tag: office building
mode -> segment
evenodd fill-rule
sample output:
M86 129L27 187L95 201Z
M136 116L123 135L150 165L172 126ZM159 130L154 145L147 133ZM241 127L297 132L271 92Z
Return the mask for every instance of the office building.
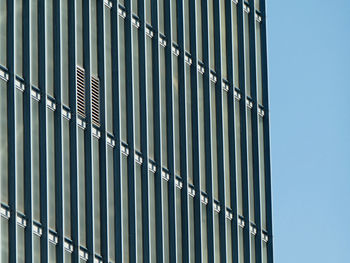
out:
M0 126L1 220L0 237L1 262L255 262L273 263L268 91L265 0L10 0L0 0Z

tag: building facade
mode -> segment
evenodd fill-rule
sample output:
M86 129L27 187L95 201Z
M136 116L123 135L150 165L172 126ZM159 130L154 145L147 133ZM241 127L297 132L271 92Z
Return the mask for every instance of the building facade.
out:
M1 243L1 262L242 262L273 263L269 123L265 0L0 0L0 103Z

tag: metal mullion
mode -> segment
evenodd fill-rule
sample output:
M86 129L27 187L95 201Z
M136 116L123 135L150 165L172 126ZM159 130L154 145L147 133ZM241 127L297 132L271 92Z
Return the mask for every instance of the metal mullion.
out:
M56 201L56 210L57 232L59 239L58 245L56 249L57 251L57 261L61 263L64 259L64 220L63 197L63 169L62 169L63 152L62 123L62 110L61 73L61 36L61 27L57 25L54 29L54 68L55 66L54 75L54 93L57 107L56 112L54 116L55 124L55 159L56 191L55 195ZM54 24L60 25L60 9L61 5L59 0L53 2L54 17L53 15Z
M136 196L135 198L136 190L135 165L134 157L135 153L135 135L134 128L135 130L134 103L134 85L133 58L133 45L132 22L132 0L127 0L125 3L126 13L127 15L125 19L125 45L126 73L126 90L127 112L127 142L129 150L128 161L128 198L129 220L129 244L130 262L136 262L137 257L136 242Z
M217 152L217 158L219 193L219 200L221 209L219 214L220 244L220 260L226 263L226 213L225 190L224 151L223 144L223 91L222 87L221 50L221 22L220 5L220 1L214 1L214 33L215 49L215 64L217 80L215 84L216 114Z
M206 186L208 199L207 212L207 225L208 247L208 259L214 259L214 217L213 202L214 202L213 193L212 163L211 160L212 154L211 147L212 149L211 130L211 95L210 76L209 37L209 5L208 0L202 0L202 17L203 25L202 29L203 37L203 53L204 73L203 78L204 100L205 144L205 150L206 162L205 166L206 174Z
M252 148L253 152L253 170L254 192L254 204L255 224L258 230L255 239L255 254L256 262L259 263L262 261L261 248L262 247L261 240L261 225L260 202L260 183L259 176L260 178L259 169L259 149L258 120L258 102L257 98L256 61L256 47L255 8L255 4L253 0L250 4L249 25L249 40L250 45L249 49L250 55L250 73L251 93L254 107L251 109L252 123L252 140L253 144Z
M145 20L146 15L145 8L146 4L146 0L141 0L138 4L138 12L141 25L138 32L139 36L139 77L140 81L139 85L140 91L140 98L141 142L141 149L143 158L143 162L141 168L142 192L142 208L143 250L143 262L150 262L150 218L149 195L149 178L148 174L149 152L149 144L148 140L149 136L148 131L148 103L147 99L148 89L146 78L146 67L147 63L146 52L146 18Z
M118 72L119 66L118 60L119 58L118 54L119 50L118 43L119 18L118 13L118 4L117 0L113 0L112 4L111 15L111 36L112 56L112 92L113 96L112 101L113 113L113 131L116 143L116 145L113 150L113 160L114 182L114 190L115 216L114 220L115 226L115 248L116 262L122 262L122 213L121 209L115 209L123 207L122 206L121 167L120 134L120 104L119 81L119 76Z
M15 36L14 32L15 28L15 2L10 0L7 3L7 24L7 39L8 55L7 60L9 76L9 79L7 87L7 108L8 128L7 132L8 138L8 179L9 201L10 211L11 215L9 219L9 242L9 262L17 262L17 208L16 203L17 189L16 185L17 181L16 170L16 130L15 115L16 105L15 94L16 90L15 83Z
M161 114L160 107L161 103L160 90L160 71L159 38L158 26L159 22L158 5L158 1L151 1L152 8L151 13L151 17L153 28L155 32L152 43L153 65L153 82L154 122L154 155L156 164L155 181L155 188L156 210L156 224L158 227L156 233L156 246L157 262L163 262L164 253L163 250L163 218L162 220L163 212L163 207L162 193L163 189L162 184L162 158L161 151L162 147L161 134Z
M190 258L189 227L189 213L188 180L188 174L187 157L188 153L187 144L187 136L186 99L186 95L185 66L186 68L184 42L185 38L184 21L184 7L183 0L177 0L178 42L179 47L180 51L178 65L179 101L179 105L180 143L180 168L182 179L183 186L181 192L181 205L182 209L181 213L182 225L182 244L183 262L189 262Z
M48 247L49 243L48 236L48 192L47 188L48 184L47 171L47 108L46 65L46 21L46 15L45 11L46 7L44 0L38 1L38 29L39 41L38 45L39 53L39 72L43 72L39 76L39 86L41 94L41 98L39 106L39 115L40 123L39 127L40 141L40 198L41 196L40 205L40 216L42 228L41 245L41 262L48 262Z
M32 188L33 184L32 177L32 134L31 130L32 126L31 122L32 116L31 81L30 67L31 57L30 52L31 48L30 33L31 25L30 21L31 8L30 1L24 1L23 6L23 54L23 76L25 85L23 104L24 103L23 109L24 119L23 117L24 125L24 164L25 208L25 212L27 223L25 234L25 257L28 262L33 262L33 228L32 224L33 220L33 207Z
M106 85L105 80L105 54L104 50L105 46L105 35L104 28L105 6L103 1L96 1L97 7L97 20L98 58L98 71L100 95L100 113L101 127L100 125L101 136L99 145L100 165L99 164L100 172L100 208L101 213L100 217L101 233L101 255L103 259L108 262L109 255L108 238L108 229L109 229L107 196L108 192L107 173L107 148L106 135L107 137L106 128L106 96L105 89Z
M168 168L170 174L169 183L168 201L169 209L168 208L169 214L169 248L171 248L169 252L169 257L170 262L177 262L177 245L176 238L177 234L176 225L176 207L175 203L176 199L176 186L175 163L174 130L174 93L173 86L172 43L172 7L171 0L165 0L164 3L165 31L167 38L167 44L165 48L166 78L166 105L167 109L166 111L167 115L166 119L167 133L167 146Z
M249 192L248 169L248 160L246 120L247 108L246 98L245 67L244 44L245 43L244 36L244 1L240 0L237 5L238 32L239 59L239 84L242 97L240 101L241 133L241 138L242 168L242 181L243 203L243 214L246 226L243 230L244 256L244 261L248 263L250 262L250 241L249 200Z
M233 64L234 54L233 35L232 12L232 5L235 5L232 0L225 0L226 8L226 26L228 30L226 32L227 56L227 63L228 81L230 84L230 88L228 92L228 105L229 133L229 151L230 161L229 165L230 169L230 186L231 192L230 197L232 206L233 214L233 220L231 229L232 237L232 261L237 263L239 259L238 255L239 251L238 247L238 206L237 190L236 165L236 153L235 151L236 147L235 124L236 126L235 111L235 103L239 103L235 101L234 71L235 69ZM231 248L226 248L229 250Z
M76 95L77 91L76 82L76 17L76 0L71 0L73 1L68 1L68 24L75 25L68 27L68 35L69 57L68 55L69 63L69 96L70 106L72 118L69 124L70 126L70 172L71 176L70 180L71 188L71 214L72 236L73 245L74 247L72 255L72 263L79 263L79 251L80 247L79 228L79 206L78 199L79 193L78 174L78 170L77 133L77 112Z
M266 207L268 239L267 247L268 251L268 262L273 263L273 238L272 215L272 196L271 173L270 146L270 135L269 112L268 82L267 41L267 36L266 13L266 0L261 0L261 10L262 16L261 33L262 73L263 95L263 101L265 114L263 120L264 118L264 139L265 175Z
M89 256L88 258L88 262L94 262L95 253L94 240L94 200L93 179L93 175L92 140L93 140L92 135L91 90L90 82L91 76L91 32L91 15L90 13L92 0L83 1L83 48L83 61L85 73L85 90L86 128L84 136L85 152L85 180L86 186L85 190L86 206L86 211L84 211L86 215L86 244Z
M198 72L197 67L198 63L197 44L197 33L196 29L197 15L196 1L192 0L194 1L189 1L190 27L190 50L192 58L193 63L190 68L191 80L191 85L192 127L192 145L193 149L192 153L193 157L193 179L195 192L197 193L194 198L194 208L195 242L195 258L197 262L202 262L202 245L201 216L202 212L201 195L201 187L200 164L199 138L199 114L198 91Z

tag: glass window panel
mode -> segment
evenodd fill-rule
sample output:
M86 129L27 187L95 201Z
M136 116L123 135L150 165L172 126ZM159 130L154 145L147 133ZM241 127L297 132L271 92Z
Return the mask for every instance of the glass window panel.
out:
M120 122L121 120L120 127L121 137L122 141L126 142L127 140L127 116L126 93L126 84L125 53L126 52L125 47L125 30L124 19L120 18L119 19L119 35L118 39L119 57L119 78L120 100L120 115L121 113Z
M239 250L239 263L244 263L244 241L243 230L240 226L239 228L239 234L238 232L239 236L239 240L238 242Z
M164 0L159 0L158 2L158 6L159 10L158 8L159 15L158 13L159 25L158 24L160 33L164 34L165 31L164 30L165 23L164 12Z
M221 57L222 73L222 77L226 79L227 79L227 54L226 31L226 7L225 5L226 1L220 1L220 19L221 24L220 26L221 30L220 34L221 42Z
M24 191L24 134L23 111L23 93L17 89L15 93L16 101L16 163L17 185L17 208L20 212L24 213L24 200L25 196Z
M33 217L35 221L40 221L40 165L40 156L39 135L40 137L39 130L39 104L36 100L32 99L32 131L31 129L32 135L32 154L33 188Z
M183 0L184 10L184 18L185 34L184 38L185 42L185 50L191 53L190 44L191 39L190 38L190 10L189 12L190 7L189 6L190 0Z
M231 185L230 180L231 182L230 173L230 155L229 148L230 144L229 123L229 114L228 101L230 97L229 97L227 92L223 92L223 123L224 151L224 163L225 185L225 196L226 206L230 207L231 209Z
M90 45L91 51L91 74L95 76L98 76L98 47L97 36L98 38L97 31L97 6L96 4L97 0L91 0L90 3L91 3L90 18L91 19L90 24L90 31L91 29L90 39L91 47Z
M265 166L264 145L264 126L263 121L264 121L263 117L259 117L259 165L260 183L260 187L261 201L260 199L261 205L261 218L262 228L266 230L267 230L266 206L266 187Z
M250 74L250 53L249 26L249 15L244 11L244 50L245 70L245 76L246 92L247 96L251 96Z
M160 48L160 74L161 102L161 119L162 141L162 166L167 167L168 167L167 148L167 114L166 93L166 71L165 52L165 48L161 47Z
M212 145L211 143L212 151L212 167L213 183L213 187L214 197L217 201L219 199L219 195L218 190L219 192L218 185L218 174L217 153L217 132L216 111L216 99L215 84L212 82L210 82L211 95L211 99L210 104L211 104L210 108L211 112L211 133Z
M201 216L202 230L201 228L202 236L202 262L205 263L209 262L208 259L208 243L207 224L207 208L205 204L201 204L202 206L202 212Z
M138 0L133 0L132 3L132 12L136 14L138 14Z
M48 174L48 190L50 194L48 195L49 205L49 227L52 229L56 229L56 197L55 199L56 191L56 186L55 163L55 144L54 117L54 113L51 109L47 109L47 140L48 138L47 145L47 154L48 168L47 166Z
M147 95L148 117L148 134L149 154L149 158L154 159L154 113L153 108L154 110L153 99L153 69L152 48L152 39L148 37L146 39L147 56L146 60L147 66L146 71L147 91Z
M140 108L140 92L139 65L139 46L138 31L139 30L134 27L133 28L133 64L134 94L134 116L135 142L135 146L136 150L141 151L141 141Z
M168 189L168 185L167 181L163 180L162 181L162 189L163 187L162 195L163 215L163 229L164 255L165 262L170 262L169 257L170 256L169 251L170 247L169 246L169 208Z
M25 235L24 228L20 226L17 226L17 262L20 263L24 263L25 261Z
M79 224L80 230L79 228L80 238L80 244L85 247L86 247L86 199L85 194L86 190L85 169L85 153L84 134L84 130L80 128L78 128L78 159L79 189Z
M156 207L155 186L155 175L151 172L149 172L149 200L150 206L149 204L150 210L149 209L150 221L150 262L156 262L157 253L156 248L156 233L157 229L156 220Z
M109 246L109 261L115 262L115 204L114 199L115 195L114 188L114 168L113 163L114 159L113 152L113 148L109 146L107 148L107 163L108 195L108 224L109 230L108 228L109 240L108 238Z
M53 243L49 242L49 262L52 263L56 262L56 247Z
M267 263L268 261L267 245L267 244L266 242L262 242L262 263Z
M174 55L173 56L173 81L174 103L174 137L175 145L174 143L175 149L175 173L180 176L181 176L180 160L180 128L179 109L180 105L179 104L179 93L178 72L178 59L179 58Z
M191 195L188 199L189 205L189 234L190 258L189 262L194 263L195 261L195 235L194 210L194 200Z
M191 93L192 95L191 88L191 81L190 68L186 63L185 76L185 90L186 112L186 119L187 119L186 123L187 135L186 133L187 141L187 167L188 169L187 174L189 183L193 184L193 164L192 143L192 108Z
M260 10L260 0L254 0L255 8L258 10Z
M40 237L38 235L34 234L33 235L33 262L40 263L41 261L41 250Z
M182 262L183 261L182 256L182 213L181 194L181 189L180 189L176 187L176 227L177 231L176 235L177 241L177 256L178 262Z
M214 31L214 0L209 0L209 43L210 67L211 69L215 70L215 50Z
M237 8L236 4L232 4L232 22L233 42L233 57L234 77L234 86L238 88L239 88L239 61L238 38L238 27L237 12Z
M61 71L62 76L61 80L62 94L62 100L63 104L68 105L69 105L69 60L68 39L68 1L70 0L62 0L61 3L61 37L61 50L62 48L61 56L61 60L62 64Z
M203 34L202 29L203 31L202 24L202 9L201 2L203 1L197 0L196 1L196 13L197 11L196 18L196 23L197 29L196 27L197 33L197 55L199 60L202 61L203 61L203 43L202 45L203 39Z
M233 259L232 255L233 251L232 246L232 221L227 219L226 220L226 240L227 258L227 263L233 263Z
M1 202L8 204L8 138L7 134L8 126L7 113L8 115L7 108L7 83L0 79L0 110L2 114L0 114L0 156L1 178Z
M64 224L65 236L71 239L71 188L70 179L71 181L70 172L70 139L69 122L70 121L65 118L63 118L63 122L62 123L63 127L62 131L63 141L63 172L64 186L63 184L64 190Z
M146 0L146 21L148 24L152 24L152 17L151 15L152 5L151 5L153 1L151 0Z
M251 235L251 248L250 246L251 252L250 250L251 254L251 262L256 262L256 255L255 246L256 248L255 243L255 235Z
M262 64L261 51L262 53L261 46L261 27L260 23L256 21L256 48L257 70L257 87L258 99L258 103L262 105L263 103L263 98L262 71Z
M70 252L69 254L69 252L65 250L64 253L64 263L71 263L72 261L72 257Z
M220 254L220 229L219 214L216 212L214 212L214 253L215 262L220 262L221 255Z
M75 63L81 67L83 67L84 63L83 65L83 0L76 0L76 46L81 48L77 48L76 50L77 62Z
M254 174L253 169L254 165L253 160L253 148L252 127L252 114L250 109L247 109L247 123L248 143L248 169L249 189L249 198L250 216L250 220L255 223L255 210L254 203L255 205L254 186Z
M93 197L94 201L94 231L95 249L95 253L101 255L101 218L100 199L101 201L100 194L100 173L99 146L99 142L97 138L93 137L93 171L93 184L94 182L93 189L94 193Z
M23 4L22 0L17 0L15 6L15 18L16 16L15 23L15 68L16 74L22 77L23 77L23 17L22 19L23 11Z
M31 29L30 27L31 33L31 40L30 44L31 48L31 64L30 68L31 78L32 84L37 87L38 87L38 1L36 0L32 0L30 1L31 9ZM1 0L4 1L6 0Z
M199 73L198 74L198 98L199 120L199 143L200 165L200 173L201 185L200 187L202 191L206 192L206 161L205 140L205 127L204 106L204 94L203 75Z
M8 220L1 216L0 218L1 222L1 262L9 262L9 239Z
M47 93L53 97L54 97L54 45L54 41L53 20L53 0L48 0L45 2L46 4L46 48L46 81Z
M5 67L7 67L7 0L0 0L0 7L1 5L0 12L0 50L2 50L2 52L0 52L0 64L4 66Z
M177 14L178 12L177 8L178 0L173 0L171 1L172 7L171 6L172 10L172 41L177 43L178 41L178 25Z
M129 262L129 223L128 202L128 174L127 161L127 157L124 155L122 155L122 163L121 167L122 175L122 212L123 210L122 217L122 232L123 252L123 262Z
M112 78L112 57L111 34L111 10L107 7L105 7L105 62L106 64L105 69L105 73L106 97L105 95L106 99L105 101L106 105L106 127L108 132L113 133L113 101Z
M242 153L241 148L242 150L241 133L241 125L240 112L240 108L239 101L235 101L235 124L236 150L236 173L237 179L236 177L237 183L237 189L238 209L238 213L239 215L243 215L243 199L242 178Z
M136 170L135 168L136 174L136 237L137 241L136 245L137 251L137 261L139 262L143 262L143 239L142 241L143 236L142 231L143 231L142 216L142 183L141 166L137 164L136 165Z

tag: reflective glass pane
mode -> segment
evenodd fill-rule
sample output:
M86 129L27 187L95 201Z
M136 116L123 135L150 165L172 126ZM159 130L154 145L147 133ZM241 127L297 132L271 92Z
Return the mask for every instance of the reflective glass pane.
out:
M17 184L17 208L20 212L24 213L24 205L25 199L24 201L25 195L24 190L24 133L23 110L23 92L16 89L15 95L16 99L16 162Z
M105 66L105 85L106 97L105 95L106 101L105 99L106 109L105 113L106 115L106 127L108 132L113 133L113 101L112 78L112 57L111 34L111 11L109 8L105 7Z
M236 145L235 143L236 149L235 147L236 153L236 173L237 191L238 207L237 207L239 215L243 215L243 199L242 178L242 153L241 148L242 150L241 131L241 130L240 107L239 102L240 101L235 101L235 129Z
M262 75L262 64L261 51L262 53L261 46L261 25L257 20L256 23L256 60L257 68L256 66L257 74L257 91L258 103L262 105L263 103L263 94Z
M93 171L93 189L94 193L93 197L94 213L94 227L95 253L101 255L101 211L100 204L101 200L100 195L100 169L99 146L99 142L97 138L93 137L93 146L92 144L93 150L93 165L92 163Z
M128 202L128 174L127 161L127 157L124 155L122 155L121 173L122 179L122 212L123 210L122 217L122 231L123 253L123 262L129 262L129 223Z
M32 0L30 1L31 9L31 18L30 16L31 22L30 32L31 34L30 38L31 40L30 44L31 50L31 63L30 67L31 79L33 85L37 87L38 87L38 1L36 0Z
M201 0L196 0L196 9L197 14L196 21L197 39L197 55L199 60L202 61L203 61L203 43L202 45L203 39L203 34L202 29L203 31L202 24L202 7Z
M1 5L0 12L0 50L2 50L2 52L0 52L0 64L4 66L5 68L7 65L7 0L0 0L0 7Z
M70 172L70 139L69 122L70 121L65 118L63 118L63 124L62 122L63 127L62 131L63 141L63 165L64 195L63 194L64 202L64 224L65 236L71 239L71 188L70 179L71 181Z
M234 86L237 88L239 88L239 58L238 53L239 55L238 44L238 29L237 10L237 6L234 4L232 4L232 20L233 48L233 57L234 77Z
M180 149L180 129L179 108L180 108L179 101L179 93L178 72L179 69L178 66L178 59L179 58L174 55L173 56L173 83L174 105L173 107L174 111L174 138L175 144L174 142L175 152L175 171L177 175L181 176L180 165L180 154L181 156Z
M140 67L139 60L139 44L138 31L134 26L133 29L133 77L134 83L133 81L134 93L134 124L135 142L135 146L136 150L141 151L141 136L140 109L140 89L139 68Z
M8 137L7 132L8 128L7 113L8 115L7 108L7 83L0 79L0 110L2 114L0 114L0 156L1 178L1 202L8 204Z
M69 60L68 39L68 1L70 0L62 0L61 3L61 37L61 50L62 48L61 57L61 61L62 65L61 70L61 75L62 99L63 104L67 105L68 107L69 103Z
M209 54L210 68L214 70L215 70L215 50L214 25L214 0L209 0L209 41Z
M149 172L149 203L150 211L149 209L150 221L150 262L156 262L157 253L156 248L156 234L157 230L156 219L156 207L155 186L155 176L153 173Z
M9 239L8 220L1 216L0 218L1 226L1 247L1 262L9 262Z
M20 263L24 263L25 261L25 235L24 228L20 226L17 226L17 262Z
M167 114L166 93L166 75L165 48L161 47L160 48L160 74L161 102L161 125L162 147L162 166L164 167L168 167L167 142Z
M207 208L205 204L201 204L202 206L202 210L201 219L202 227L201 231L202 237L202 262L205 263L209 262L208 257L208 240L207 221Z
M79 228L80 238L80 244L85 247L86 247L86 197L86 193L85 164L85 153L84 134L84 130L80 128L78 128L78 163L79 197L79 224L80 230Z
M23 0L17 0L15 6L15 18L16 16L15 23L15 71L18 76L23 77Z
M154 110L153 99L153 68L152 47L152 39L148 37L147 36L146 43L147 53L146 61L147 65L146 70L147 91L147 95L148 117L148 135L149 153L149 157L154 160L154 113L153 108Z
M40 237L38 235L34 234L33 235L33 262L40 263L41 261L41 250Z
M228 101L230 97L227 92L223 92L223 132L224 146L223 144L224 150L224 163L225 185L225 196L226 206L231 208L231 180L230 175L231 177L230 164L230 149L229 151L230 144L229 123L229 114Z
M212 145L211 143L212 151L212 174L214 198L217 200L219 199L218 178L218 172L217 151L217 131L216 110L216 98L215 85L212 81L210 84L211 94L210 109L211 107L211 133Z
M215 262L220 262L221 257L220 252L220 231L219 218L219 214L215 212L214 213L214 254Z
M226 31L226 7L225 2L227 1L220 1L220 21L221 25L220 26L221 30L220 34L221 42L221 59L222 73L222 77L225 79L227 79L227 54Z
M77 48L76 50L77 62L75 63L81 67L83 67L84 63L83 65L83 0L76 0L76 46L81 48Z
M90 14L90 41L91 55L90 53L91 70L91 74L97 77L98 77L98 42L97 37L98 39L97 30L97 0L90 0L91 5Z
M194 201L191 195L188 199L189 207L189 219L188 217L189 223L189 245L190 261L188 262L194 263L195 261L195 236L194 209Z
M136 224L136 235L137 243L136 241L137 257L137 261L139 262L143 262L143 242L142 237L143 239L143 232L142 234L143 229L142 216L143 209L142 208L142 183L141 166L137 164L136 165L135 169L136 175Z
M40 137L39 130L39 104L36 100L32 100L32 128L31 132L32 136L32 158L33 180L33 217L35 220L40 222L40 154L39 135Z
M165 262L170 262L169 257L170 255L169 250L171 249L169 246L169 206L168 189L168 185L167 181L163 180L162 181L162 185L163 189L162 194L163 214L163 228L164 256Z
M261 197L260 201L261 207L261 218L262 228L267 231L267 225L266 204L266 183L265 170L264 141L264 126L263 121L264 121L263 117L259 117L259 165L260 185L260 191Z
M115 198L114 183L115 185L114 178L114 169L113 160L114 162L113 150L114 149L109 146L108 145L107 152L107 169L108 191L108 227L109 227L108 231L109 239L108 238L109 246L109 261L114 262L115 262L115 215L115 204L114 200Z
M247 96L251 96L250 74L250 43L249 36L250 38L249 31L249 16L245 11L244 14L244 50L245 70L245 78L246 90L246 94Z
M48 197L49 203L49 228L56 230L56 186L55 163L55 136L54 117L54 113L51 109L47 109L47 159L48 165L47 169L48 173L48 189L49 193Z
M192 108L191 93L192 95L191 86L191 81L190 68L187 63L186 65L185 74L185 90L186 112L186 120L187 118L186 124L187 134L186 132L187 146L187 157L188 179L189 183L193 184L193 161L192 140Z
M204 94L203 75L199 73L198 74L198 99L199 121L199 125L198 123L199 131L199 144L200 166L200 175L201 185L200 187L202 191L206 192L206 161L205 140L205 125L204 104Z
M189 6L190 0L183 0L184 14L184 20L185 34L184 38L185 42L185 50L191 53L190 46L191 41L190 36L190 8Z
M240 226L239 229L239 238L238 242L239 250L239 263L244 263L244 241L243 230Z
M46 48L46 57L46 81L47 93L53 97L54 97L54 44L53 11L53 0L49 0L45 1L46 5L45 4L46 10Z
M120 126L121 138L125 143L127 140L127 116L126 93L126 82L125 59L125 29L124 20L121 18L119 18L119 31L118 44L119 54L118 52L119 60L119 81L120 103Z
M176 227L177 231L176 235L177 241L177 258L179 262L183 262L182 255L182 215L181 194L181 190L178 188L176 188Z
M247 109L247 127L248 147L248 170L249 190L249 198L250 216L250 220L255 223L255 205L254 186L254 174L253 169L254 165L253 160L253 148L252 127L252 113L250 109Z

